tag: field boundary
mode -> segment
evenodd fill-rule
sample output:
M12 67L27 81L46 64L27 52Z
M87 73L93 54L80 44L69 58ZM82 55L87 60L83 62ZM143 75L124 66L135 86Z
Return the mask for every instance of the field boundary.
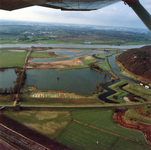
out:
M141 145L146 146L146 145L143 144L128 138L118 135L114 133L112 133L110 132L96 127L82 122L77 120L73 119L73 121L81 124L89 127L103 132L110 134L123 139L128 140L132 142L134 142ZM147 144L148 148L149 146Z

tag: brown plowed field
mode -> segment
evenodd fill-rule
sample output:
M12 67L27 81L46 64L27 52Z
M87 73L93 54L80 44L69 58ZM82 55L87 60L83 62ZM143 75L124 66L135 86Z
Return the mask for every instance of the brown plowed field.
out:
M113 120L116 121L114 122L121 126L132 129L138 130L143 132L144 136L148 142L149 143L151 143L151 125L140 123L135 122L131 121L129 121L125 120L125 112L124 112L118 111L120 112L115 112L113 116Z
M49 149L54 150L72 150L66 146L63 145L48 138L48 137L41 135L41 134L34 131L28 128L20 123L17 122L9 118L2 114L0 116L0 123L15 131L15 132L19 133L24 136L40 144ZM19 138L18 142L20 140ZM9 131L8 134L9 136ZM5 131L4 133L6 133Z

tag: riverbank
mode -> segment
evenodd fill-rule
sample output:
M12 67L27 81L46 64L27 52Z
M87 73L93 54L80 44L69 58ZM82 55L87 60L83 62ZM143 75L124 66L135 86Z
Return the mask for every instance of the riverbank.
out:
M151 87L151 81L148 80L140 76L134 74L127 70L120 62L115 59L116 66L117 65L120 69L120 73L123 75L128 77L132 79L140 82L148 85Z

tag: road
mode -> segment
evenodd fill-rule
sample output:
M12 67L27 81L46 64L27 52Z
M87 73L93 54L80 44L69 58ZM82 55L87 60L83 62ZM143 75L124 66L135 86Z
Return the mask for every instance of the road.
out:
M56 105L57 106L53 105L52 106L50 105L20 105L20 107L25 108L113 108L128 107L134 107L146 105L148 104L151 105L151 102L147 102L145 103L135 103L123 104L119 104L103 105L87 105L83 106L82 104L82 106L78 105L77 106L73 105L75 106L69 105L65 105L61 106L60 104L60 106ZM16 108L15 107L14 105L0 105L0 107L7 108L14 108L12 107Z

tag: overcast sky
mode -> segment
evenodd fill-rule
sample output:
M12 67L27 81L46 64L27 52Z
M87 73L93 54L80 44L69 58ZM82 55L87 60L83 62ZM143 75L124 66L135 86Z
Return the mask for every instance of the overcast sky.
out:
M85 24L101 25L106 26L112 26L142 28L146 28L144 24L142 22L129 6L124 4L123 2L120 2L113 4L98 10L85 12L65 11L37 6L30 7L17 10L11 11L0 10L0 20L14 20L33 21L47 22L64 23ZM151 12L151 0L140 0L140 3L147 9L150 14Z

